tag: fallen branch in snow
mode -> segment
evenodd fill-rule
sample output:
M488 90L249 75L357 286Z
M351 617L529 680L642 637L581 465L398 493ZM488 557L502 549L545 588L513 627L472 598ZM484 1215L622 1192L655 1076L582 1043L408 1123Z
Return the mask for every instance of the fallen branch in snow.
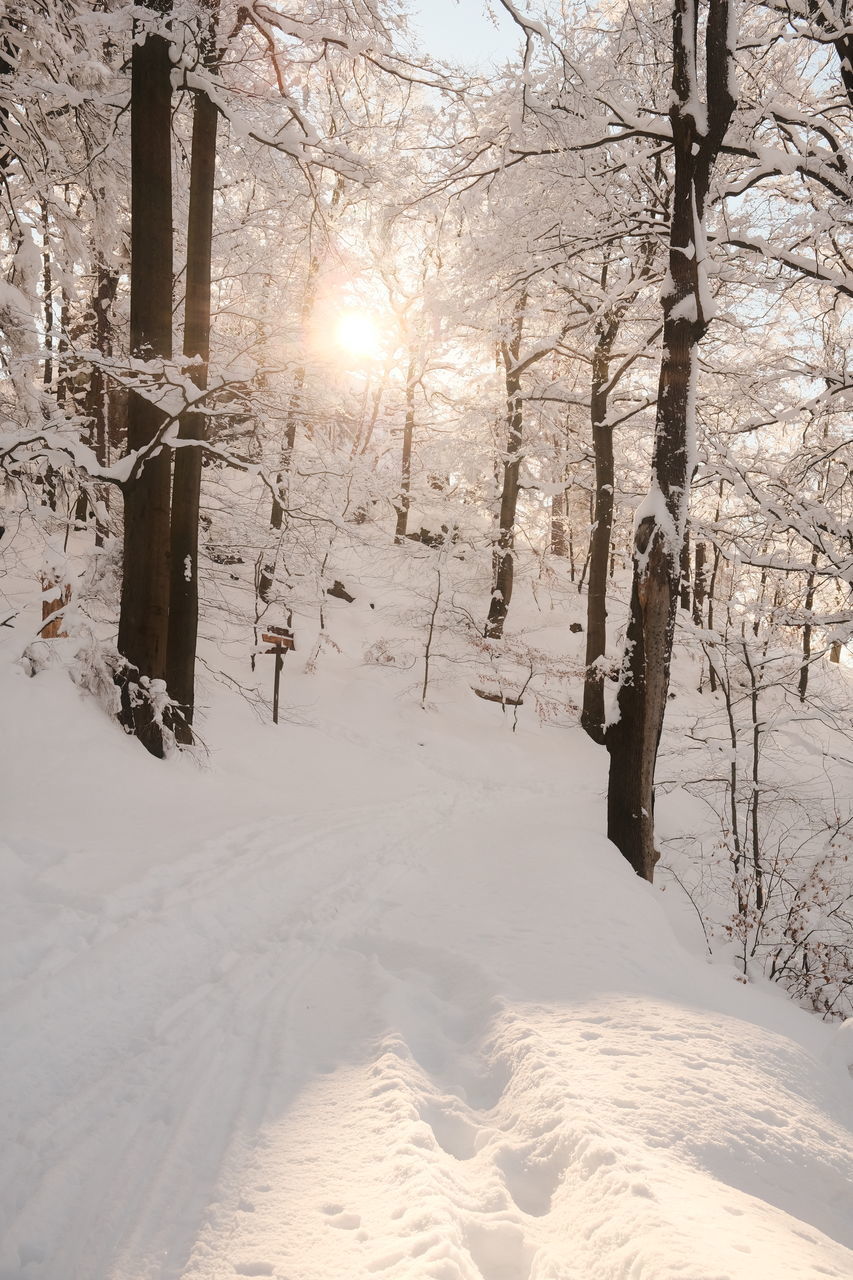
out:
M523 699L520 695L516 697L499 692L494 692L472 687L472 690L476 696L488 701L499 703L503 706L518 706L523 705ZM528 681L525 684L525 688Z

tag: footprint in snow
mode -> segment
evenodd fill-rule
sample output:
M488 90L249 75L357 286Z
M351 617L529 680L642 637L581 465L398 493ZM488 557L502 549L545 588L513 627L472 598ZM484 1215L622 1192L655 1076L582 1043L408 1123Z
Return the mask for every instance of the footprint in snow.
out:
M564 1175L566 1163L565 1152L560 1147L545 1156L537 1156L533 1150L515 1150L507 1147L498 1155L497 1162L503 1174L507 1189L516 1206L523 1212L531 1216L542 1217L550 1212L553 1196Z
M421 1118L430 1128L439 1147L456 1160L463 1161L471 1159L476 1153L476 1142L479 1130L457 1111L437 1104L431 1104L424 1107L421 1113Z
M526 1242L523 1233L519 1227L511 1223L501 1222L493 1223L468 1223L465 1229L465 1242L473 1260L484 1280L529 1280L534 1251Z
M484 1111L494 1109L505 1090L511 1071L502 1061L484 1062L482 1044L489 1026L503 1008L485 977L475 966L455 954L399 940L372 938L350 938L349 947L370 957L384 985L383 1007L389 1031L401 1040L411 1058L424 1073L440 1082L443 1092L454 1093L471 1108Z
M327 1220L327 1224L338 1229L347 1230L355 1230L361 1226L361 1220L360 1215L346 1211L343 1205L328 1204L323 1206L321 1211Z

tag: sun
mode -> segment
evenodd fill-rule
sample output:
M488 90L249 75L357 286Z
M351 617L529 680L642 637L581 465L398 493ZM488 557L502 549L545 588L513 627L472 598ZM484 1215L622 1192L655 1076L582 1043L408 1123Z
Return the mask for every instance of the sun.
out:
M380 337L376 323L368 312L356 310L346 312L339 317L335 330L335 336L337 344L352 355L373 358L379 357L381 348Z

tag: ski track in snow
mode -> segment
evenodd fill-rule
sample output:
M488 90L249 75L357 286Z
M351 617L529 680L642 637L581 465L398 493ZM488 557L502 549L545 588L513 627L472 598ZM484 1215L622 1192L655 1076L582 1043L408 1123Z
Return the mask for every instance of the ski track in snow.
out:
M776 1006L687 955L670 936L655 896L631 877L602 838L578 830L557 841L564 810L528 796L500 797L499 785L466 791L439 770L440 785L388 802L246 823L122 884L103 903L35 879L17 928L16 971L2 992L4 1093L0 1280L227 1280L240 1275L306 1280L737 1280L853 1276L851 1092L842 1072L828 1075L797 1036L806 1016L778 1001L778 1031L758 1019Z
M8 1138L17 1158L5 1162L1 1201L18 1209L1 1238L18 1240L0 1275L55 1275L56 1258L64 1254L67 1277L175 1275L233 1137L259 1124L272 1083L298 1091L302 1073L313 1065L299 1055L289 1059L280 1028L303 1022L318 1053L328 1032L333 1056L335 1035L346 1034L329 1008L327 1024L314 1028L300 1005L320 971L319 994L324 995L328 950L340 932L362 918L400 871L387 857L406 841L375 842L375 828L402 825L411 802L399 801L378 814L374 805L329 821L309 819L305 835L269 822L239 830L189 859L170 884L161 874L119 896L107 927L65 921L70 955L35 968L13 994L3 997L4 1044L0 1064L4 1079L20 1081L20 1092L7 1102ZM127 1269L113 1257L114 1241L126 1236ZM97 1170L102 1196L92 1196L91 1170Z

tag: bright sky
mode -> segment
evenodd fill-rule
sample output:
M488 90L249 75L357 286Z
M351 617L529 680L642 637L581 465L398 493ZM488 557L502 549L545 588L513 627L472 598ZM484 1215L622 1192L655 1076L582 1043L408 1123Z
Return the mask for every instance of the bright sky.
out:
M513 56L520 45L520 35L516 26L498 3L487 5L486 0L411 0L412 21L427 51L438 57L477 66L494 62L499 63Z

